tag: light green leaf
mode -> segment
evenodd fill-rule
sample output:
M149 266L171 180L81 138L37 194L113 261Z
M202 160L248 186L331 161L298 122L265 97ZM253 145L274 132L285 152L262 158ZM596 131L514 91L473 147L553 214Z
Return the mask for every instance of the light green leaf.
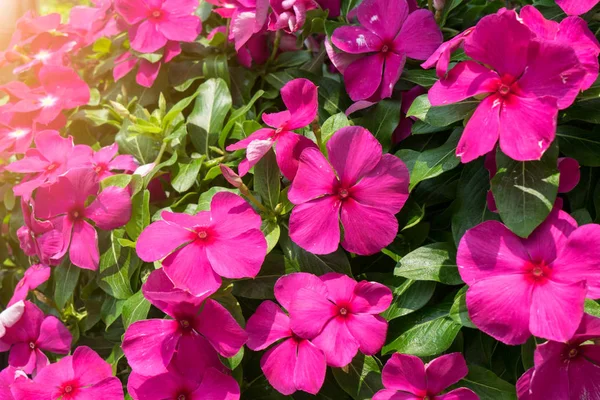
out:
M141 290L140 290L128 299L124 303L122 311L122 316L124 328L126 329L133 323L137 321L145 319L150 309L151 304L145 299Z
M466 303L466 293L469 286L465 286L459 290L455 296L454 301L449 313L451 318L456 322L466 327L473 328L477 328L472 322L468 314L468 311Z
M177 163L175 169L175 175L171 182L172 186L177 192L182 193L190 189L195 183L201 168L204 160L204 156L198 158L194 158L190 160L186 163Z

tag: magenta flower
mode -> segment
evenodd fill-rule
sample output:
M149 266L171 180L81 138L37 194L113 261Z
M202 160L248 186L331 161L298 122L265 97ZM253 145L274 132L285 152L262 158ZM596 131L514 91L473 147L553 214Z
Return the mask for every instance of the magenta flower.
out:
M332 18L336 18L340 16L341 10L341 0L317 0L315 1L319 4L322 9L327 10L329 11L328 16Z
M210 367L223 369L225 367L219 362L218 354L224 357L233 357L247 341L247 335L227 310L217 302L207 298L215 291L208 291L196 296L175 287L163 270L159 269L152 272L142 288L145 297L154 305L173 319L153 319L138 321L132 324L125 333L122 348L134 372L146 376L154 376L166 372L176 353L182 357L192 351L200 351L203 355L194 360L195 368L205 369Z
M5 335L7 329L15 325L22 317L24 313L25 309L25 305L23 301L20 301L8 306L5 310L0 313L0 344L2 339Z
M239 51L254 36L263 30L266 22L269 8L269 0L205 0L209 3L217 7L212 10L224 18L231 19L228 39L234 41L236 51Z
M48 366L39 372L33 380L25 380L19 379L12 385L12 393L16 399L25 400L87 400L92 399L115 400L122 400L124 396L122 386L118 378L112 376L112 369L110 365L88 347L82 346L76 349L72 356L65 357L56 363Z
M131 48L142 53L152 53L164 47L168 41L183 42L194 42L201 31L201 22L199 17L194 14L198 6L197 0L166 0L162 1L128 0L115 0L114 6L116 10L125 20L131 26L128 31L131 42Z
M415 117L405 117L415 99L427 91L421 86L416 86L409 90L401 93L401 104L400 121L398 126L395 130L392 137L392 142L395 144L399 143L411 135Z
M517 389L520 400L573 399L595 399L598 394L598 382L600 382L600 345L598 341L600 337L600 319L586 314L583 318L579 327L575 334L569 341L565 343L550 341L537 346L534 358L535 366L524 374L517 383Z
M16 369L11 366L9 366L0 371L0 399L5 400L16 400L11 391L11 386L18 380L28 380L27 375L23 371Z
M4 106L5 112L16 113L34 113L33 121L42 124L48 124L57 119L63 110L69 110L87 104L90 98L90 90L88 86L72 68L56 65L43 65L38 72L38 80L41 86L34 88L21 87L18 92L14 90L18 85L12 85L4 87L15 101Z
M56 131L44 131L37 134L35 138L35 142L36 148L27 150L23 159L14 162L8 165L6 169L13 172L28 174L28 179L13 187L15 195L28 197L33 190L43 185L55 183L59 177L71 168L88 165L92 152L88 146L74 146L72 137L64 138Z
M267 245L264 235L260 230L261 218L241 196L226 192L219 192L212 198L210 211L202 211L195 215L166 212L161 213L163 220L153 223L144 230L138 239L136 247L138 255L142 260L150 262L162 259L162 264L166 274L174 283L176 288L200 295L206 292L217 290L221 284L221 277L232 279L257 276L266 254Z
M429 92L429 99L432 105L439 106L458 102L467 98L483 94L489 95L480 103L467 125L455 151L463 163L469 162L491 151L499 140L503 152L511 158L521 161L539 159L555 138L558 110L568 107L579 93L585 73L573 49L555 41L538 41L527 26L518 21L516 13L511 10L484 17L465 40L464 48L466 55L477 61L461 61L449 72L447 77L435 83Z
M317 146L309 139L293 132L293 130L303 128L315 120L318 110L318 96L317 87L307 79L300 78L288 82L281 90L282 99L288 110L272 114L264 113L262 119L270 128L259 129L248 137L234 144L228 146L226 150L231 151L243 149L247 150L246 158L238 166L239 175L244 176L276 143L276 156L278 165L286 178L292 181L298 168L298 158L304 149Z
M70 349L72 337L68 329L54 316L48 316L44 318L44 313L35 305L28 301L24 301L24 314L14 325L6 329L6 334L0 340L0 351L6 351L10 349L9 364L14 367L21 369L29 375L34 371L41 372L49 362L42 350L60 354L67 354Z
M306 18L306 12L318 7L317 3L312 0L270 0L272 11L269 17L268 29L273 31L282 30L286 31L288 33L293 33L303 28Z
M291 327L291 320L279 306L271 301L264 301L247 321L246 330L248 334L248 348L254 351L263 350L275 343L279 342L264 354L261 360L261 367L268 381L276 390L285 395L290 395L298 390L301 390L314 395L318 393L324 382L326 371L326 355L309 340L301 338L294 333ZM289 309L295 293L302 288L321 287L323 282L316 276L306 273L294 273L279 278L275 286L275 297L284 308Z
M580 15L585 13L589 11L597 4L598 4L599 0L556 0L556 2L563 10L566 14L571 15Z
M110 176L114 175L113 171L122 171L126 173L133 173L138 167L134 157L130 155L118 155L118 144L115 143L109 146L104 147L94 153L91 163L99 179L101 180Z
M598 56L600 53L600 44L583 19L575 16L563 19L560 23L550 20L545 19L543 15L533 6L526 6L521 9L520 14L522 20L539 38L560 43L573 49L575 53L586 73L582 81L580 90L585 90L591 87L598 76L599 70L599 65Z
M78 40L81 46L87 46L93 43L101 37L110 37L121 32L118 25L113 8L113 0L92 0L94 7L78 6L71 8L68 23L65 27L66 31L75 33L79 36Z
M409 13L409 7L406 0L391 1L385 0L364 0L357 9L357 13L360 26L347 26L338 28L333 32L332 41L334 45L344 52L352 54L367 54L348 66L343 73L348 95L355 101L367 99L375 101L391 96L394 86L399 79L407 58L425 60L436 50L443 40L442 34L434 19L434 15L429 10L419 10Z
M34 131L29 127L12 127L9 126L0 128L0 152L6 152L20 154L25 153L32 143L34 136Z
M441 356L426 364L418 357L405 354L395 353L383 368L382 378L385 389L379 391L373 396L373 400L416 400L420 399L451 400L478 400L479 398L474 392L466 388L455 389L445 394L440 394L443 390L456 383L466 376L468 372L466 363L461 353L452 353Z
M298 285L298 280L293 280L288 289L288 310L290 314L292 331L302 338L311 339L312 343L324 352L328 365L335 367L343 367L350 363L359 350L365 355L372 355L378 352L385 342L388 324L386 320L378 315L386 310L391 303L393 295L390 289L380 283L363 281L358 283L344 274L329 273L319 278L321 282L314 280L307 285Z
M421 64L421 68L428 69L436 65L436 73L439 78L445 78L448 70L452 53L462 46L467 37L471 34L475 27L471 27L457 35L448 41L441 44L438 48L425 62Z
M81 268L94 270L98 268L99 258L98 239L96 229L89 221L93 221L98 228L105 230L112 230L124 225L129 221L131 214L131 200L128 188L109 186L100 192L99 180L94 170L90 168L71 169L52 185L40 188L36 191L36 211L41 218L51 220L58 230L62 231L63 246L61 252L54 258L61 258L68 250L71 262ZM86 200L91 196L95 196L95 200L86 206Z
M42 264L34 264L26 270L22 279L16 285L13 295L8 304L10 306L26 299L28 292L35 289L39 286L49 280L51 273L50 267Z
M115 59L115 67L113 70L113 80L118 81L129 73L137 66L136 82L141 86L151 88L160 71L161 65L168 63L174 58L182 52L180 42L168 41L164 48L164 53L162 59L154 63L142 58L138 58L130 52L126 52Z
M395 156L388 154L382 155L382 146L369 131L361 127L346 127L337 131L327 143L329 162L317 148L307 148L301 155L297 174L288 193L289 200L296 205L291 214L289 227L292 240L301 247L315 254L327 254L336 250L340 242L340 218L344 231L342 246L348 251L362 255L368 255L376 253L393 241L398 231L398 223L395 216L403 206L408 197L409 173L404 163Z
M53 222L38 220L35 216L33 199L30 199L29 204L21 197L21 207L25 225L20 227L16 232L20 243L20 247L27 256L37 256L43 264L54 264L57 260L55 257L60 253L63 247L63 241L62 234L55 228Z
M471 319L478 328L498 340L511 345L524 343L531 335L557 341L567 341L573 336L583 316L583 305L586 297L595 299L600 297L600 271L597 267L600 259L600 225L591 224L578 227L574 219L556 207L544 222L526 239L519 238L498 221L487 221L467 231L461 240L458 248L457 261L462 279L469 285L466 301Z

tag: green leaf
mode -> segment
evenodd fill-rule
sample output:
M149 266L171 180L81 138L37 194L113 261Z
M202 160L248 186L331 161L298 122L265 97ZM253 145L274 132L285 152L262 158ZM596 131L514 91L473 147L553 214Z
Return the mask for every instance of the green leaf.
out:
M336 131L346 126L350 126L350 122L345 113L337 113L328 118L323 124L321 128L321 139L322 143L321 150L324 154L327 154L326 144Z
M521 162L512 160L499 151L496 156L498 171L492 181L492 190L499 214L506 226L516 234L524 238L530 235L536 227L544 221L552 209L557 195L559 176L557 165L558 148L551 146L540 161Z
M568 156L576 159L581 165L586 166L596 167L600 166L600 136L597 130L594 131L582 129L570 126L559 126L557 130L557 137L561 152Z
M414 83L425 88L429 88L433 86L439 79L436 74L435 69L427 70L417 69L415 70L407 70L403 71L401 78L403 80Z
M81 269L70 262L69 258L67 256L64 261L59 266L54 269L54 280L55 284L54 289L54 300L58 308L62 309L72 297L78 282Z
M480 366L471 364L468 368L469 372L467 376L460 381L456 386L459 387L466 387L472 390L479 396L480 400L517 400L515 386L503 380L492 372Z
M393 300L390 307L381 315L389 321L417 311L427 304L433 295L437 283L430 281L416 281L408 279L404 279L401 285L391 289L393 290ZM394 278L401 281L404 278Z
M106 293L115 298L120 299L127 299L133 295L130 279L134 271L140 266L140 260L131 248L123 248L117 240L124 237L124 229L116 229L110 232L111 245L107 251L100 257L98 284Z
M119 361L123 358L124 354L122 347L120 344L116 344L113 348L110 355L109 356L106 360L107 363L111 365L113 375L117 375L117 368Z
M466 231L487 220L494 219L498 219L497 215L489 210L487 202L487 193L490 188L489 173L484 167L483 160L476 160L464 166L457 188L456 199L453 205L454 211L452 215L452 232L456 246Z
M244 347L242 347L234 356L229 358L225 358L221 357L222 362L228 369L232 371L238 367L241 363L244 356Z
M239 190L235 189L231 189L222 187L217 187L215 186L200 195L198 203L197 211L205 211L210 210L210 204L214 195L220 192L229 192L234 193L239 195L240 194Z
M267 255L259 273L255 278L237 279L233 282L233 295L240 297L255 299L274 299L274 287L275 283L281 276L299 271L286 264L283 255L278 251L273 251Z
M458 103L442 106L433 107L430 103L427 94L423 94L415 99L405 116L410 117L415 117L428 124L435 127L444 127L465 119L477 106L480 102L476 100L468 100Z
M465 285L459 290L455 296L454 301L449 313L451 318L456 322L466 327L473 328L477 328L472 322L468 314L468 311L466 303L466 293L468 288L469 287Z
M133 196L132 201L132 215L125 227L127 233L130 238L135 241L146 227L150 224L150 213L149 206L150 194L149 190L146 189Z
M162 120L162 126L164 130L171 126L176 117L182 113L196 98L201 92L200 86L194 94L183 99L176 103L166 114Z
M460 160L455 156L456 147L462 133L462 128L457 128L448 139L445 144L439 147L421 152L405 149L400 150L396 154L407 166L410 172L410 190L412 190L419 182L436 177L447 171L454 169L460 164Z
M349 12L355 8L360 4L362 0L341 0L341 11L342 15L347 16Z
M355 400L368 400L372 399L376 392L384 388L381 382L381 370L379 365L375 358L370 356L366 356L361 353L359 353L350 364L342 368L332 368L333 375L341 388Z
M596 317L600 317L600 305L597 301L590 299L586 299L585 302L585 313Z
M394 275L404 277L415 280L420 280L435 281L451 285L462 284L456 263L456 251L454 245L447 243L434 243L419 248L404 256L397 265L394 271Z
M124 328L126 329L133 323L137 321L145 319L150 309L151 304L145 299L141 290L140 290L128 299L127 299L123 305L122 316Z
M208 147L216 143L218 139L218 135L222 130L224 121L228 113L232 106L232 99L226 82L221 79L210 79L199 86L199 94L195 102L194 107L187 120L191 126L189 130L190 137L197 150L202 154L209 154Z
M265 236L267 243L267 253L271 252L278 242L280 237L281 232L281 228L276 220L264 220L262 224L261 230Z
M397 352L415 355L421 357L437 355L447 350L452 344L462 326L456 323L449 315L451 303L445 302L440 304L427 307L405 317L395 320L390 323L387 337L394 340L384 346L382 350L382 354L388 354L392 352Z
M188 163L177 163L175 169L175 175L171 182L172 186L177 192L182 193L190 189L195 183L203 163L204 157L190 159Z
M287 232L284 229L281 233L280 245L286 258L286 263L290 264L290 267L299 271L312 273L318 276L331 272L337 272L352 276L351 267L345 252L340 248L331 254L323 255L318 255L308 252L297 245L290 239Z
M357 124L362 126L370 131L378 140L381 144L384 152L388 152L392 145L392 136L400 121L400 112L401 102L399 101L386 99L381 101L367 111L367 116L357 120Z
M105 324L107 329L122 315L122 311L125 300L118 300L112 297L105 295L105 300L101 308L101 319Z
M254 175L254 189L259 195L263 204L272 210L274 210L278 203L280 191L280 172L274 151L270 149L255 166Z
M225 143L231 130L233 129L235 123L243 118L251 109L256 101L265 93L263 90L258 90L260 91L256 92L249 102L242 107L232 112L232 113L227 123L219 135L219 139L218 143L221 148L225 148Z

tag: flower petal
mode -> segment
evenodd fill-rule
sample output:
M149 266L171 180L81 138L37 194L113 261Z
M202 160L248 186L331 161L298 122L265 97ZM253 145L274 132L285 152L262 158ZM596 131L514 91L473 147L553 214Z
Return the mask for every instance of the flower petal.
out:
M409 14L394 42L396 51L404 53L409 58L420 60L427 60L443 42L443 35L436 22L432 12L424 9L419 9Z
M279 392L285 395L290 395L296 391L296 386L294 380L294 371L296 366L297 360L296 354L297 350L297 343L292 339L288 339L268 350L261 359L261 368L270 384Z
M358 313L379 314L385 311L390 305L393 299L393 294L389 288L377 282L360 281L354 288L354 296L351 303L351 311L354 313Z
M407 18L409 11L407 1L391 1L365 0L359 6L357 10L357 14L360 24L384 40L391 40L395 38Z
M355 54L359 54L379 51L382 46L382 42L381 38L364 27L358 26L343 26L334 30L331 40L334 45L345 53Z
M265 258L267 251L267 243L264 235L259 229L251 229L233 238L218 238L206 247L206 254L214 272L223 277L234 279L254 277L258 274Z
M74 374L78 379L82 386L94 385L108 378L112 378L112 367L94 351L90 348L85 346L79 346L73 354L73 366Z
M294 382L297 389L315 395L319 392L324 382L327 368L326 359L324 353L308 340L303 340L298 343L297 354L297 359L294 371Z
M320 278L312 274L303 272L299 272L286 275L283 276L276 281L274 288L274 294L277 301L288 311L296 293L303 288L313 290L323 297L327 297L327 287Z
M577 228L577 223L572 217L562 210L555 208L541 225L537 227L529 237L523 241L532 260L537 261L543 261L548 264L555 260L558 254L565 246L568 238Z
M427 380L427 385L429 393L439 393L462 379L468 374L468 370L466 362L462 353L453 353L449 354L443 355L433 360L426 365L425 369Z
M335 317L326 324L321 333L312 340L312 343L323 351L326 357L328 365L334 367L344 367L350 363L357 353L359 348L359 343L349 331L344 319L340 317Z
M287 129L292 130L304 127L308 125L315 120L318 110L318 94L317 87L309 79L299 78L291 81L282 87L281 92L282 100L290 112L291 117L287 124Z
M209 292L215 292L221 285L221 279L219 275L215 273L208 258L204 247L196 242L193 242L170 254L162 263L165 272L169 278L173 281L175 288L188 291L196 296Z
M334 194L334 189L337 182L337 178L331 166L318 148L308 148L302 152L299 158L298 169L288 194L288 199L294 204L298 205L309 201L321 196Z
M467 388L458 388L442 395L436 397L436 399L443 400L480 400L479 396L471 390Z
M388 325L387 321L383 317L366 314L348 314L346 320L346 326L359 345L359 350L366 355L373 355L379 352L385 343Z
M73 226L73 230L69 252L69 257L72 263L81 268L91 270L97 270L99 262L98 236L95 228L85 221L76 221Z
M264 301L258 307L255 312L248 320L246 326L246 331L248 334L248 341L247 345L251 350L256 351L262 350L279 340L291 336L290 319L281 309L281 308L271 301Z
M355 184L367 174L373 170L381 160L382 154L382 146L372 134L367 130L359 126L343 127L335 133L327 143L327 147L330 161L340 179L342 186L346 188Z
M429 91L428 96L429 100L433 106L440 106L455 103L483 93L493 92L497 89L500 79L497 73L473 61L464 61L459 63L449 71L447 77L437 81Z
M138 239L136 245L136 250L138 255L143 261L150 262L163 258L178 248L194 239L196 235L192 232L177 225L161 221L156 221L143 230Z
M380 52L375 54L367 55L354 61L347 66L343 74L346 87L348 94L353 101L357 101L370 98L377 90L381 84L384 66L385 58ZM366 75L364 71L371 71Z
M122 347L129 364L136 372L147 376L151 376L166 372L169 364L174 354L179 340L182 335L178 333L179 327L178 322L174 320L158 319L145 320L138 321L129 326L124 335Z
M556 0L556 3L564 10L566 14L571 15L580 15L585 13L592 9L598 2L598 0Z
M385 365L382 372L382 380L385 387L390 389L407 392L417 395L424 395L427 391L427 383L424 363L421 359L415 356L406 354L395 353Z
M565 193L569 192L575 188L578 184L580 180L580 167L579 163L575 159L568 157L558 158L558 167L560 174L558 193Z
M472 116L469 120L456 149L456 155L461 158L462 163L467 163L475 159L492 151L499 138L501 103L497 96L493 95L484 99L477 108Z
M238 384L234 378L219 371L213 368L209 368L206 372L199 387L192 393L193 399L214 400L239 400L240 396L240 389Z
M317 149L317 145L311 140L301 135L290 132L281 133L275 145L277 163L284 177L291 181L294 181L299 165L299 160L305 149L312 148Z
M194 329L206 338L223 357L233 357L248 340L248 335L239 325L227 309L212 299L208 299L204 304L203 308L193 322Z
M341 203L337 197L330 196L319 198L296 206L292 211L289 223L289 230L290 238L300 247L310 252L317 254L328 254L333 252L338 249L340 239L339 216L339 211Z
M242 234L252 230L260 229L262 221L260 215L257 214L247 201L237 194L229 192L219 192L212 197L210 209L213 228L218 232L219 237L235 238Z
M46 351L59 354L68 354L71 346L72 336L70 332L63 324L63 323L53 316L47 316L42 323L40 329L40 334L36 342L38 347Z
M128 188L122 188L114 186L110 186L105 188L91 204L85 210L85 217L89 218L94 221L99 228L105 230L110 230L115 229L124 225L128 222L131 217L131 199Z
M313 338L321 333L324 327L337 313L336 306L319 293L313 290L302 288L297 293L288 309L291 320L291 326L294 333L303 338Z
M142 53L152 53L162 48L167 44L168 40L157 28L157 25L147 20L146 20L137 25L132 26L129 31L130 42L131 48Z

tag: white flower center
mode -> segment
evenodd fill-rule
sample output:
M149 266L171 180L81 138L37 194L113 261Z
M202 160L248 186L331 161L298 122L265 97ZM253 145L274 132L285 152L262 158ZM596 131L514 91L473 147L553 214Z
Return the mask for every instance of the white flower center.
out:
M51 107L55 105L58 99L57 98L50 95L48 95L40 100L40 103L42 107Z

